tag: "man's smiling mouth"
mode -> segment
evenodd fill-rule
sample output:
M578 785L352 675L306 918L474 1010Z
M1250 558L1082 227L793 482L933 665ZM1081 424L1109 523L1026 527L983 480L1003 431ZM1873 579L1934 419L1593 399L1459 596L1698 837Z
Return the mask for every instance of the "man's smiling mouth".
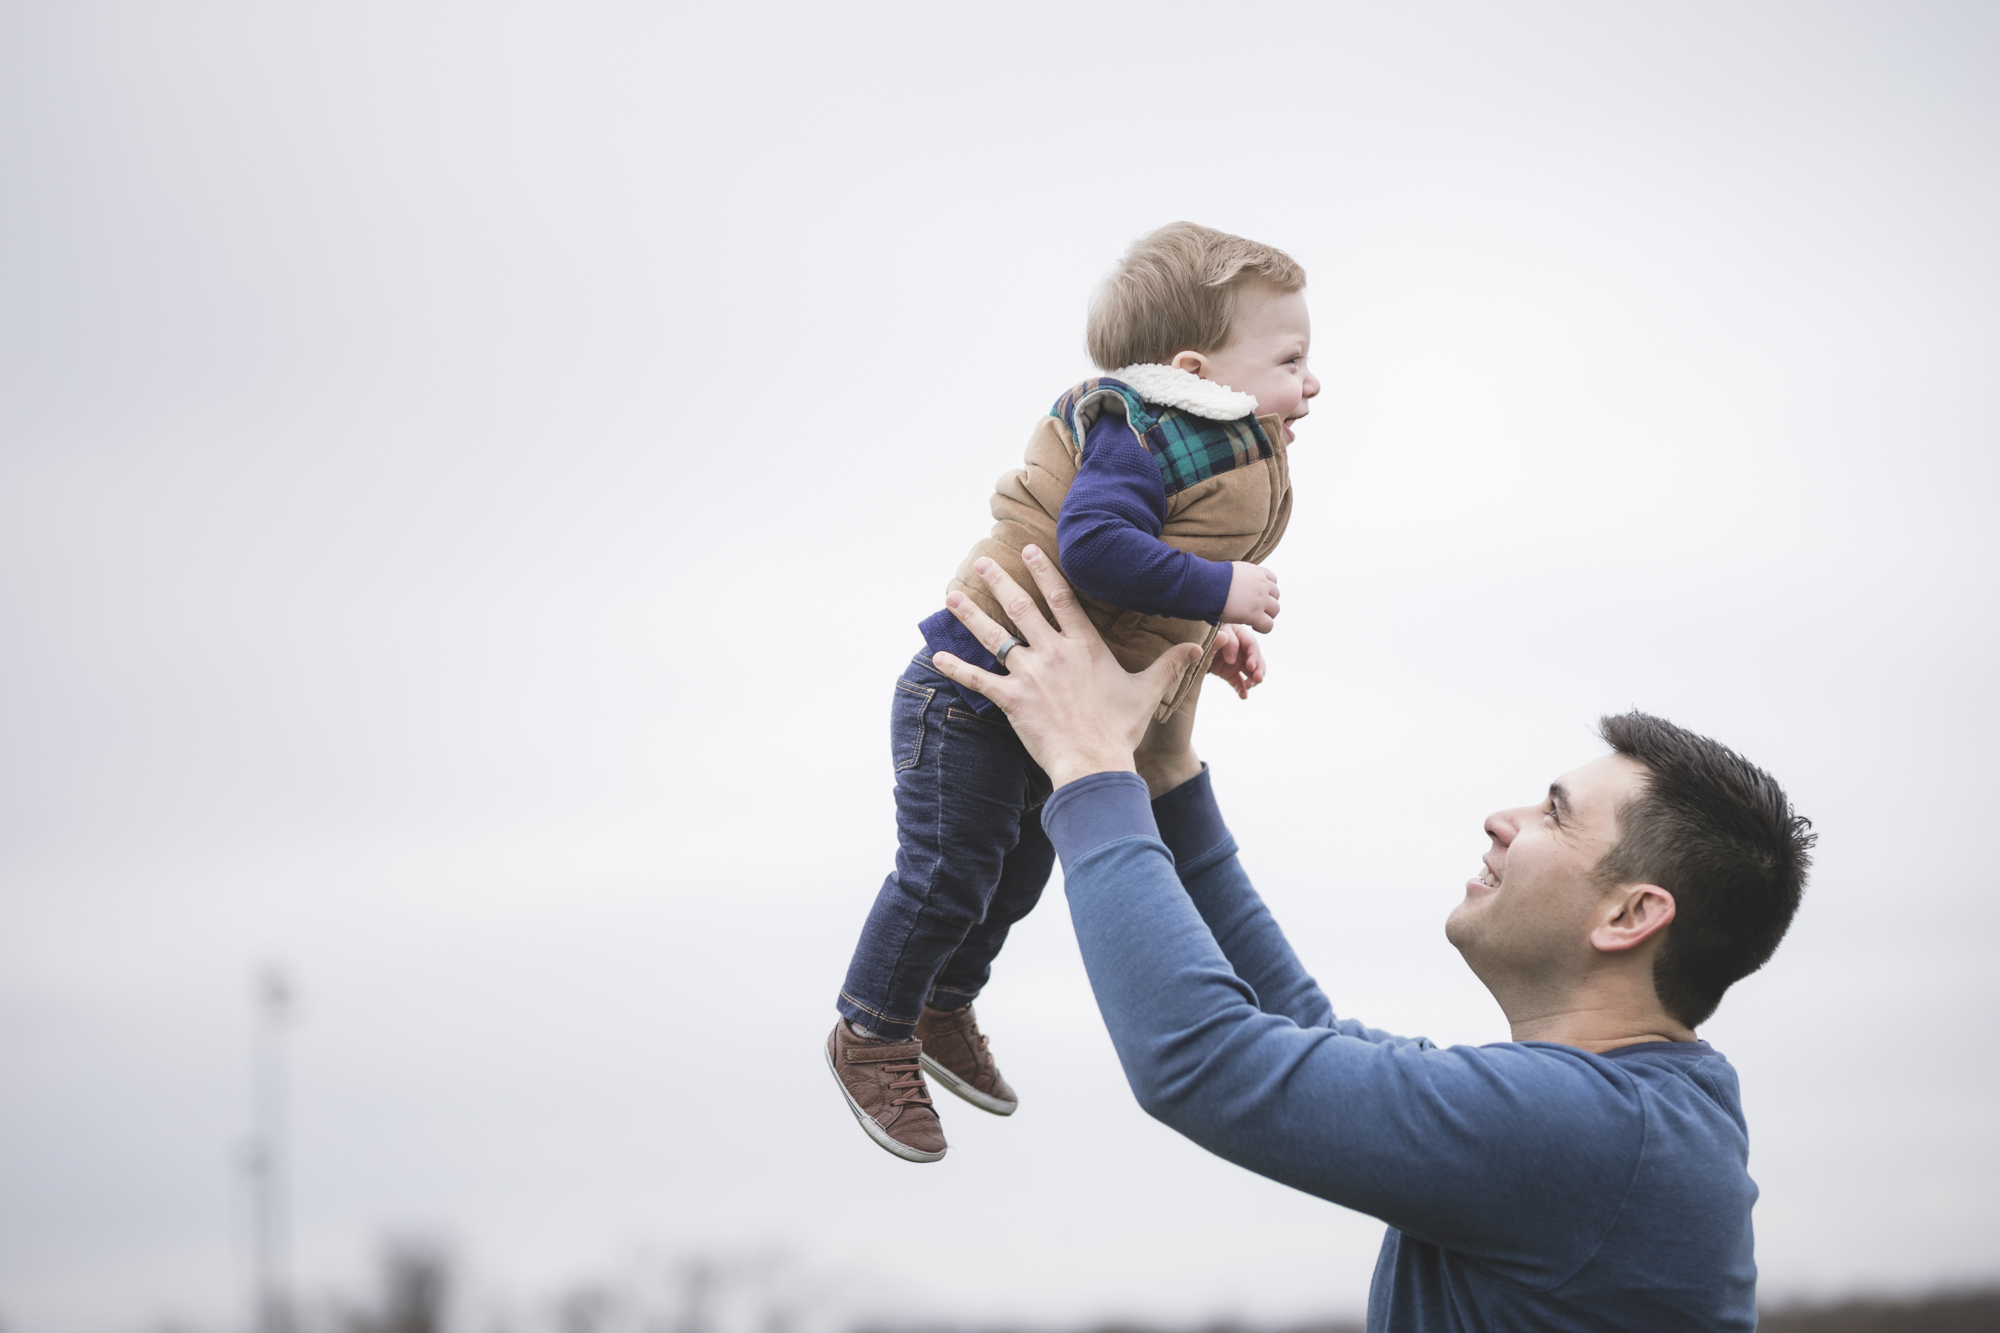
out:
M1482 863L1481 871L1477 877L1478 881L1494 888L1499 887L1499 879L1491 867Z

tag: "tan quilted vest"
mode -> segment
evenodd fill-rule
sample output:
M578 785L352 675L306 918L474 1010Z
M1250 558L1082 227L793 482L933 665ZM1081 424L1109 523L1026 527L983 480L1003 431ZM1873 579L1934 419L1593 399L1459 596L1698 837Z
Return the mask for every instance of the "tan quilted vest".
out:
M1053 625L1054 617L1019 553L1030 543L1057 558L1057 517L1077 470L1081 450L1065 423L1053 416L1043 416L1030 438L1022 467L1001 476L989 505L995 522L991 534L976 543L945 589L963 592L1010 632L1025 640L972 567L980 557L992 558L1034 598L1041 614ZM1256 418L1272 454L1198 482L1169 498L1161 538L1176 548L1213 561L1263 561L1275 549L1287 526L1292 505L1285 437L1280 417ZM1079 594L1078 599L1122 666L1129 671L1143 670L1171 645L1198 641L1204 650L1200 661L1173 681L1154 716L1162 722L1198 689L1214 649L1217 625L1126 610Z

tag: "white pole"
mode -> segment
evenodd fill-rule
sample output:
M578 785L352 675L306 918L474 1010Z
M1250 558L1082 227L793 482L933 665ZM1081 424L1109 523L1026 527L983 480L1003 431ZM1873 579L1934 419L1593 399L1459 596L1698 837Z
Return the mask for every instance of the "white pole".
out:
M252 1096L255 1131L247 1165L251 1176L255 1283L253 1321L254 1333L288 1333L290 1321L286 1147L286 1093L284 1037L291 1006L291 992L282 971L274 966L263 969L255 980L252 1053Z

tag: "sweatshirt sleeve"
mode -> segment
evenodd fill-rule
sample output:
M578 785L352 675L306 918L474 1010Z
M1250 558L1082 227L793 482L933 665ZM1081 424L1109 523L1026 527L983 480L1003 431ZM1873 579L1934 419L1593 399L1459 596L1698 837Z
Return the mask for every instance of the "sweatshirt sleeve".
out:
M1644 1142L1644 1113L1631 1082L1608 1061L1566 1047L1514 1044L1440 1049L1338 1020L1293 957L1237 865L1233 845L1206 869L1192 868L1185 889L1150 811L1133 804L1133 775L1101 775L1057 790L1043 818L1063 862L1067 897L1089 980L1130 1085L1143 1110L1213 1153L1294 1188L1379 1218L1409 1235L1484 1259L1526 1281L1557 1281L1586 1258L1614 1220L1623 1191ZM1265 1002L1232 957L1272 992ZM1210 922L1233 941L1227 954Z
M1152 801L1152 811L1159 835L1174 857L1176 872L1186 892L1235 973L1252 988L1262 1011L1281 1015L1302 1026L1332 1026L1336 1020L1330 1002L1300 962L1278 924L1253 887L1237 859L1237 847L1223 819L1214 795L1209 770L1205 764L1200 774ZM1356 1024L1354 1031L1390 1041L1386 1034L1373 1034Z
M1106 412L1087 430L1078 470L1057 516L1058 559L1072 584L1087 595L1126 609L1186 619L1214 621L1221 617L1233 572L1230 563L1205 560L1160 540L1166 516L1166 493L1156 464L1121 417Z

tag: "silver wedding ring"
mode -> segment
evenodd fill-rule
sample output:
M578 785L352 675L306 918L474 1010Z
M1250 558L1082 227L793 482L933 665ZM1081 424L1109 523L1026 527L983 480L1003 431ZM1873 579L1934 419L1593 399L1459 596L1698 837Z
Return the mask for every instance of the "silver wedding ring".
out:
M1023 641L1009 634L994 651L994 656L997 663L1004 667L1008 654L1016 648L1025 646Z

